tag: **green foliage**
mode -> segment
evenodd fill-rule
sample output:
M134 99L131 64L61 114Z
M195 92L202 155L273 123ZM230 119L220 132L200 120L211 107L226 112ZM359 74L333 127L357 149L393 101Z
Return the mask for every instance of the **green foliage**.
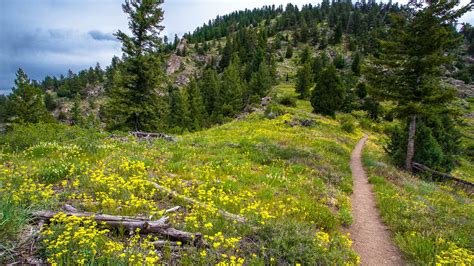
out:
M200 89L193 79L188 86L189 104L189 108L191 116L190 115L191 121L189 129L193 131L200 130L205 124L205 112L206 112L201 93Z
M287 47L285 55L286 58L289 59L293 57L293 49L292 45L288 44Z
M337 54L334 59L333 62L334 66L338 69L344 69L346 65L346 63L345 58L343 54Z
M289 94L285 94L281 96L277 98L277 100L279 104L290 107L296 107L297 105L297 99L293 96Z
M322 71L315 88L312 92L311 98L311 102L314 112L330 116L334 116L336 111L340 110L341 107L344 101L344 89L341 81L338 75L334 66L331 65Z
M163 1L155 0L147 1L127 1L123 6L124 12L128 14L130 19L129 25L132 35L130 36L121 31L117 32L116 36L122 43L125 61L121 67L122 79L108 92L109 100L104 107L103 111L106 121L108 130L129 130L156 131L161 128L164 128L163 119L165 117L166 101L159 96L156 90L159 83L163 81L163 74L161 68L161 54L156 52L161 42L159 35L163 27L159 26L163 19L163 11L160 7Z
M31 82L25 72L19 68L15 82L15 87L12 92L8 97L8 104L6 108L6 112L8 116L9 121L16 124L29 123L50 122L54 121L51 115L47 110L43 100L43 95L39 88L35 87Z
M259 66L258 71L253 74L249 85L250 95L251 96L257 96L257 100L265 96L269 91L274 82L274 78L275 78L271 73L269 68L266 63L262 61Z
M222 91L222 96L224 101L223 110L223 114L226 116L233 116L237 114L242 110L244 106L243 97L244 97L245 85L242 79L240 72L240 62L239 57L235 56L232 61L229 67L225 70L223 74L221 87Z
M94 146L103 135L94 130L88 130L57 123L40 123L36 124L14 125L11 131L0 137L0 145L4 145L6 149L17 151L18 150L23 150L29 147L45 142L68 142L74 140L86 150L92 151L94 150Z
M186 129L190 129L191 120L190 115L188 91L184 89L183 90L171 88L170 95L170 109L168 121L168 125L172 132L181 133Z
M361 82L357 84L356 92L358 96L360 99L364 99L367 95L367 85L365 83Z
M356 127L356 125L353 117L349 115L342 115L340 119L341 129L348 133L352 133L355 131Z
M449 172L454 168L456 159L456 154L459 154L459 132L453 126L450 117L445 115L443 116L426 118L421 120L418 124L418 129L415 136L415 145L416 152L414 157L414 161L425 165L433 169L445 172ZM388 129L388 134L389 138L386 149L389 154L393 159L396 165L403 166L406 157L407 136L403 133L409 125L405 125L404 128L398 126Z
M377 120L381 114L382 112L382 108L379 102L373 97L367 97L363 100L362 109L363 110L367 111L369 117L373 120Z
M48 111L54 111L57 107L57 103L55 98L49 93L45 93L44 100L45 106Z
M474 257L470 249L473 244L472 233L474 229L472 221L473 208L465 204L473 198L462 191L447 185L442 185L411 178L405 175L389 166L376 162L383 157L381 153L376 151L372 146L369 154L364 154L364 160L370 176L369 180L374 186L378 206L384 223L388 225L394 235L394 239L409 264L418 264L422 265L435 264L461 265L470 263Z
M19 244L17 244L20 240L19 238L23 229L29 221L28 210L14 203L12 199L5 194L0 195L0 263L6 264L14 258L15 258L14 249Z
M361 72L361 62L360 53L358 52L356 52L352 60L351 69L355 76L360 76Z
M297 78L296 91L299 95L300 100L301 99L305 99L309 98L310 94L310 91L313 86L312 73L311 65L308 62L301 67L300 68L297 73Z
M379 54L365 71L368 79L374 89L373 94L381 99L392 101L396 106L394 111L399 118L405 119L409 117L412 127L403 127L410 136L416 136L416 124L419 117L450 113L450 104L455 98L455 91L451 88L446 87L441 80L443 73L443 65L453 62L452 51L459 46L459 38L451 24L473 7L473 3L456 10L459 1L430 1L425 5L418 5L412 14L396 14L392 16L393 24L386 37L381 43ZM413 158L417 152L425 152L407 148L405 168L410 171ZM415 138L410 137L406 144L410 147L422 146L422 149L429 149L423 145L416 144ZM420 159L426 159L426 163L438 161L425 154ZM430 166L443 168L447 167L439 164L434 164ZM435 149L429 152L433 156L439 152ZM423 137L431 138L425 133ZM398 154L399 150L390 154ZM451 113L450 117L456 116Z
M71 109L71 119L73 124L78 126L82 126L84 121L82 112L81 103L81 99L79 94L76 94L75 98L74 96L74 101L73 106Z
M312 57L312 52L310 47L306 45L302 52L300 56L300 62L301 64L305 64L310 62Z

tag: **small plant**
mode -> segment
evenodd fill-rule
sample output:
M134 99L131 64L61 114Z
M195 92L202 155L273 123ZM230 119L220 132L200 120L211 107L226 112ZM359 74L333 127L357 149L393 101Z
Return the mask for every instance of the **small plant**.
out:
M341 129L348 133L353 133L355 130L356 126L353 118L349 115L345 115L341 117L340 121L341 125Z
M286 94L278 98L278 103L285 106L292 107L296 107L297 105L297 99L294 97L288 94Z

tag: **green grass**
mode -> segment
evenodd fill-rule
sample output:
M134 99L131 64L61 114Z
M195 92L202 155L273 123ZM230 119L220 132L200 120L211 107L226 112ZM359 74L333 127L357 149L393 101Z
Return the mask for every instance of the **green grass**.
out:
M450 185L427 182L407 175L388 165L376 139L369 144L364 155L364 162L370 177L370 181L374 186L378 206L383 220L389 227L393 233L395 242L409 262L415 264L432 264L436 263L458 265L471 265L474 261L474 255L472 251L474 246L474 211L472 197L465 192L452 187Z
M352 222L350 211L350 194L352 190L352 180L348 163L351 150L361 135L359 128L350 133L343 130L339 121L312 114L308 101L298 101L296 108L272 104L280 111L280 116L270 119L263 113L255 113L242 120L238 120L200 132L181 135L177 143L170 143L163 140L148 142L128 138L128 142L112 139L97 133L64 126L42 125L20 127L2 139L0 162L0 193L11 200L11 208L26 214L35 209L60 210L65 203L70 204L83 211L132 216L138 215L159 219L165 209L178 205L185 206L184 210L171 216L171 224L178 229L202 233L209 247L205 249L188 246L173 256L168 253L161 254L160 262L190 264L212 264L222 262L240 264L302 264L306 265L356 263L358 258L350 246L351 242L341 229ZM59 218L57 222L46 228L43 234L49 242L41 242L42 254L52 263L78 263L84 259L86 263L104 263L125 264L156 260L158 255L150 253L149 239L135 235L131 237L119 232L104 232L100 225L86 225L86 221L75 221ZM207 208L195 206L156 190L148 181L153 181L180 194L207 203ZM245 217L249 222L242 225L226 219L216 213L217 208ZM310 119L316 122L311 127L290 126L288 121ZM275 88L274 94L285 93L294 94L292 85L283 85ZM65 242L61 240L69 231L88 232ZM4 230L14 240L20 234L9 227ZM28 222L23 218L14 222L23 225ZM97 240L101 247L92 245Z

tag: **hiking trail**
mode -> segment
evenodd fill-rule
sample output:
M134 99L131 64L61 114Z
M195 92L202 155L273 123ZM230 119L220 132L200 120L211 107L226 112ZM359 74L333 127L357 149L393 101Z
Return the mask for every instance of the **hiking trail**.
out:
M373 193L365 171L362 164L361 156L364 145L368 138L367 134L363 139L361 139L353 151L351 157L350 167L352 172L353 180L352 211L354 222L349 231L354 244L355 251L359 254L361 261L361 265L403 265L404 263L400 252L397 247L393 244L388 228L381 222Z

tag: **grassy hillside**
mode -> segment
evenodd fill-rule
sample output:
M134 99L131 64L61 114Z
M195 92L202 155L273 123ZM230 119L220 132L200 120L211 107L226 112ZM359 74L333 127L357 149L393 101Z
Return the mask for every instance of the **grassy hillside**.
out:
M338 122L308 113L308 103L298 102L296 108L273 104L267 110L251 114L246 118L204 131L180 136L176 143L159 140L147 142L128 137L112 138L90 131L58 125L43 125L18 128L2 140L0 178L2 221L0 225L0 241L5 251L2 255L3 263L17 257L20 250L27 257L35 256L27 248L37 239L38 255L52 263L111 263L115 264L167 262L172 261L187 264L202 263L269 264L288 263L292 264L343 263L356 264L358 257L351 249L351 240L340 230L351 223L350 198L352 180L348 165L350 152L362 133L346 133ZM50 225L45 226L37 238L28 233L32 223L30 214L35 210L59 210L67 203L82 211L118 215L149 217L156 220L164 216L164 210L178 205L186 208L169 216L172 226L190 232L203 234L207 247L193 247L185 243L173 243L183 247L178 249L167 247L156 250L151 243L157 236L151 238L136 232L131 235L120 230L116 231L85 218L74 218L58 215ZM157 189L147 181L152 181L179 194L207 204L206 208L188 203L180 197L173 197ZM245 217L247 221L243 224L225 218L216 210L222 210ZM283 85L274 89L274 95L291 93L291 87ZM314 121L314 125L307 127L298 125L300 120Z

